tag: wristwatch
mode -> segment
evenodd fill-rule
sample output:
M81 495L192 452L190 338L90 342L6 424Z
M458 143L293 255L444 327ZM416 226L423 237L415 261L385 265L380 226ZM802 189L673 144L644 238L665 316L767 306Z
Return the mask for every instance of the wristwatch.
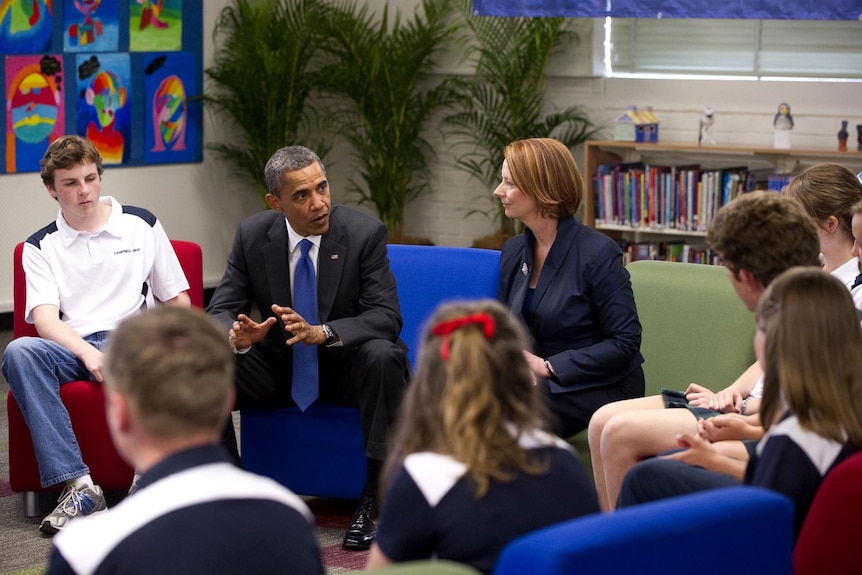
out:
M323 346L328 346L336 342L337 337L335 333L329 324L322 324L322 328L326 339Z

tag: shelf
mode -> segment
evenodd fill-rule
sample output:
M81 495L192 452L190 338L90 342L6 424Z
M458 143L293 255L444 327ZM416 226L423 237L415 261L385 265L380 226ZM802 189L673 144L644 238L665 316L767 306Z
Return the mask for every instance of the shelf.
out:
M794 148L785 149L766 147L702 145L675 143L650 143L604 140L600 141L590 141L584 144L595 148L605 148L646 152L678 152L701 153L709 155L718 154L741 156L751 156L755 155L812 158L827 158L837 161L848 158L852 161L862 161L862 151L851 150L843 151L822 148L818 149Z
M778 173L794 173L803 167L826 161L837 162L853 167L862 167L862 151L852 150L791 148L787 149L747 146L719 146L678 143L650 143L607 140L592 140L584 143L584 174L583 223L605 233L619 241L634 242L628 249L643 249L643 245L658 246L660 250L671 244L683 243L685 249L698 250L703 246L706 232L661 227L608 224L596 224L597 205L596 178L599 165L639 162L653 166L678 166L681 174L689 165L703 166L697 176L705 189L711 190L705 212L700 215L707 221L722 200L715 195L723 188L716 188L717 177L706 173L738 167L757 172L762 170ZM665 224L662 219L657 218L657 223Z
M714 159L717 166L730 167L732 157L738 159L738 164L756 167L766 164L778 172L790 172L805 160L808 165L823 161L831 161L862 166L862 151L851 150L796 148L783 149L751 146L719 146L678 143L650 143L608 140L592 140L584 143L584 171L585 189L583 203L583 223L591 227L596 227L596 188L594 179L599 165L638 161L645 161L646 156L651 156L654 162L657 157L663 165L670 163L679 165L695 163L709 164L709 159ZM698 235L698 232L685 232L672 229L636 228L625 226L602 225L599 229L620 233L646 233L668 235Z
M678 230L671 228L661 228L635 227L622 225L606 224L599 224L594 227L601 231L618 232L629 233L639 235L649 235L672 236L699 238L705 238L708 232L704 231L692 231Z

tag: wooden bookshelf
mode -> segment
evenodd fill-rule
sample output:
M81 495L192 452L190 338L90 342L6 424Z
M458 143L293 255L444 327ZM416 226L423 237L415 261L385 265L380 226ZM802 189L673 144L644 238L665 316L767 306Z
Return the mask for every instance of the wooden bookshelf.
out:
M857 170L862 166L862 151L839 151L835 149L804 149L800 148L782 149L764 147L718 146L672 143L649 143L606 140L592 140L584 143L584 169L585 191L583 203L583 222L590 227L596 227L596 188L594 179L599 165L639 161L647 163L676 164L701 164L709 169L743 165L754 167L771 166L777 172L790 172L820 162L838 162ZM640 234L677 235L703 238L704 233L613 225L602 225L597 228L615 234L623 233Z
M600 165L605 164L641 163L653 166L700 166L705 172L733 168L743 168L753 171L773 172L777 174L794 173L818 162L838 162L856 171L862 170L862 151L839 151L835 149L781 149L762 147L724 146L700 146L692 144L666 143L649 143L597 140L584 143L584 171L585 189L582 220L586 225L596 228L626 245L627 257L638 259L645 256L633 254L646 245L661 251L667 249L666 257L671 257L669 245L682 243L685 249L700 250L702 259L709 261L712 257L706 250L704 225L699 225L697 230L680 229L660 226L637 226L606 222L597 223L597 187L595 179Z

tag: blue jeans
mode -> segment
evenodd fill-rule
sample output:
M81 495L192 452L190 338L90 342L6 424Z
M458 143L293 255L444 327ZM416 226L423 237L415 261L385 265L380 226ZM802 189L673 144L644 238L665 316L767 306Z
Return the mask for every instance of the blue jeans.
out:
M89 473L89 468L84 464L78 443L74 434L68 412L60 398L60 385L73 381L93 379L84 364L65 348L54 342L37 337L22 337L11 340L2 357L2 371L19 406L30 431L40 472L41 487L48 487ZM83 338L99 350L104 348L108 332L99 332Z

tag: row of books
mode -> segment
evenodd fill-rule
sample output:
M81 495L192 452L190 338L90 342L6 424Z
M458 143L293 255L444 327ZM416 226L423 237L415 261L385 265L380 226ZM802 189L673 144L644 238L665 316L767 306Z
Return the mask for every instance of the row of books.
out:
M704 245L687 244L681 241L671 242L632 242L624 243L623 247L626 263L638 260L658 260L704 264L719 265L719 258Z
M786 179L772 181L762 171L750 170L746 167L733 167L721 169L701 169L698 165L680 166L659 166L636 162L635 163L603 164L599 166L595 175L596 205L596 223L655 229L672 229L684 231L705 231L717 210L741 194L757 189L765 189L769 185L783 186Z

